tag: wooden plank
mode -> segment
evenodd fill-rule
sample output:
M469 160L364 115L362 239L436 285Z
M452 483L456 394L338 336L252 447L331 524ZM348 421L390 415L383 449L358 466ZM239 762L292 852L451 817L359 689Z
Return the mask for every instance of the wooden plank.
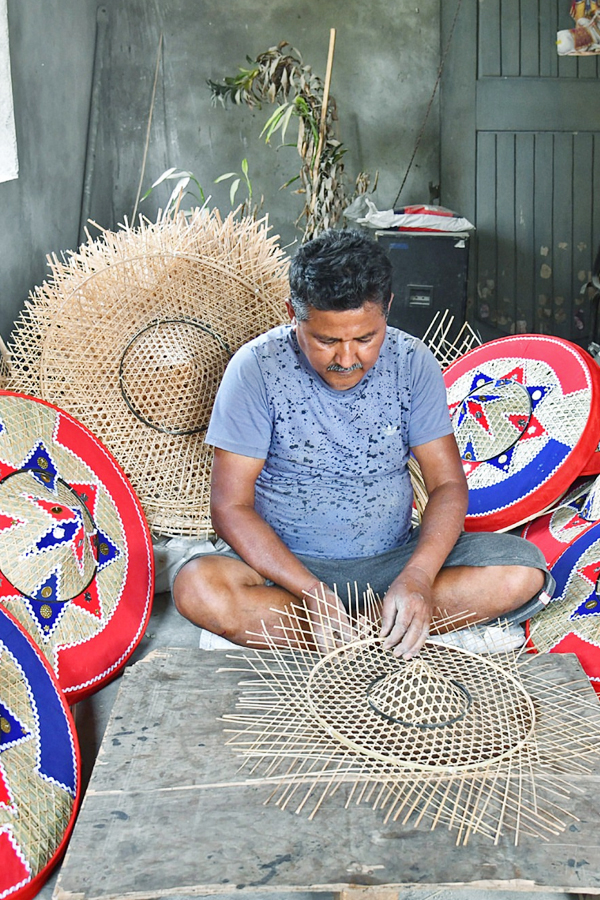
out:
M515 135L507 132L497 135L497 225L496 229L497 251L497 267L498 326L506 333L514 333L516 328L516 279L515 256L516 251L515 236Z
M573 135L560 133L555 135L554 144L554 184L553 233L554 239L553 252L554 256L553 271L554 292L553 301L553 333L566 339L571 339L571 296L574 286L572 278L573 190Z
M484 132L478 135L477 171L477 204L476 219L478 227L476 290L476 315L479 322L496 328L498 315L497 308L496 205L497 179L496 148L496 134Z
M553 192L554 182L553 177L554 135L547 133L535 134L534 159L535 182L534 191L534 255L535 266L534 287L536 302L536 314L534 322L534 331L541 334L552 334L553 294Z
M556 77L558 70L558 55L556 49L556 38L558 10L558 0L540 0L539 27L540 57L540 77Z
M540 42L539 25L540 19L539 0L522 0L520 7L520 75L528 77L538 77L540 73Z
M501 5L500 0L482 0L479 4L478 29L478 71L477 75L479 79L492 76L500 76L502 72L501 43Z
M594 159L594 149L597 136L589 134L579 134L574 136L573 195L572 211L573 215L573 241L572 258L573 276L572 305L572 339L586 347L591 339L591 316L587 299L581 296L580 289L589 279L591 266L594 260L596 251L593 241L593 211L599 200L598 188L590 175L589 161Z
M525 333L534 331L535 305L534 274L534 224L533 215L534 193L534 135L529 133L515 135L515 245L516 267L516 332Z
M520 14L521 0L502 0L501 9L500 34L501 69L500 74L504 77L519 76L521 72L521 25Z
M555 81L543 78L519 79L504 78L500 79L486 79L479 81L477 93L477 126L480 130L543 131L562 131L567 132L600 130L600 82L582 82L567 80ZM556 110L560 110L560 123L556 118Z
M411 828L398 822L384 823L381 812L355 805L345 808L344 788L339 790L313 820L266 803L268 788L246 783L235 756L225 745L224 725L218 717L233 710L239 681L248 678L222 650L203 654L193 649L160 649L126 670L91 781L55 889L54 900L155 900L167 896L186 897L201 894L255 893L281 895L284 891L341 892L373 899L408 885L436 885L529 890L546 888L600 893L600 764L590 768L589 775L571 779L580 792L573 793L570 809L576 817L563 833L546 841L522 836L516 848L511 837L501 837L498 845L479 835L472 835L467 846L456 846L456 837L445 829ZM575 656L547 654L527 658L523 663L564 689L597 702Z

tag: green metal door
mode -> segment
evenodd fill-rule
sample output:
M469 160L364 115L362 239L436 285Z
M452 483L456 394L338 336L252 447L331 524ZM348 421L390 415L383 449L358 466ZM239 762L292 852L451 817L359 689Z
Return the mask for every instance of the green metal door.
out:
M586 346L591 336L591 313L588 299L579 292L588 280L600 238L600 58L559 57L556 50L556 30L575 26L569 15L570 0L462 0L444 67L441 90L441 202L470 219L477 228L470 261L469 318L485 340L505 334L531 332L558 335ZM441 0L442 47L446 47L457 7L457 0Z

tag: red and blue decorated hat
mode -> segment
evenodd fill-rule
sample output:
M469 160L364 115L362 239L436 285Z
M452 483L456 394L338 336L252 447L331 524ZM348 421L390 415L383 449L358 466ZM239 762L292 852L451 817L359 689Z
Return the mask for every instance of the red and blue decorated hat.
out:
M541 335L521 335L501 338L476 347L448 366L443 373L453 425L469 487L469 505L465 525L466 531L506 530L536 516L562 495L585 468L589 473L600 439L600 368L592 357L575 344L559 338Z
M596 521L567 546L549 569L557 582L553 600L527 623L526 631L529 639L529 648L539 652L559 652L576 654L596 691L600 694L600 521Z
M154 565L150 536L141 506L128 480L110 453L87 428L63 411L43 401L4 391L0 392L0 603L16 618L46 656L70 704L100 688L122 668L142 638L150 614L153 595Z
M575 540L600 520L600 477L589 479L578 479L576 484L552 510L535 518L524 526L521 536L532 542L541 550L548 565L552 565L559 555Z
M23 900L34 897L62 855L74 823L80 794L80 761L75 727L63 694L47 660L14 618L0 605L0 899Z

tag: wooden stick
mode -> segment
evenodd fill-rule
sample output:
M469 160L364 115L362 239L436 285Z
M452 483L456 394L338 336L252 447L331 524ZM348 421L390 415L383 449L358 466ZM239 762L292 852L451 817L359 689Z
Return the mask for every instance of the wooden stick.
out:
M313 167L312 180L313 190L311 200L311 213L313 212L316 201L317 192L316 189L320 159L322 152L326 127L327 111L331 79L336 36L336 29L331 28L326 72L321 113L319 132L319 138Z

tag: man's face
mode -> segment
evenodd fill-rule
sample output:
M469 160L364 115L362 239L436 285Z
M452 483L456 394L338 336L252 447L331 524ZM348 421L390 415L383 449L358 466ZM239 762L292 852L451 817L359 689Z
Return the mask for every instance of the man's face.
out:
M297 322L292 307L288 300L287 308L295 330L299 346L315 370L329 386L336 390L344 391L354 387L376 362L386 333L386 319L380 303L367 302L361 308L342 311L324 311L311 308L308 320Z

